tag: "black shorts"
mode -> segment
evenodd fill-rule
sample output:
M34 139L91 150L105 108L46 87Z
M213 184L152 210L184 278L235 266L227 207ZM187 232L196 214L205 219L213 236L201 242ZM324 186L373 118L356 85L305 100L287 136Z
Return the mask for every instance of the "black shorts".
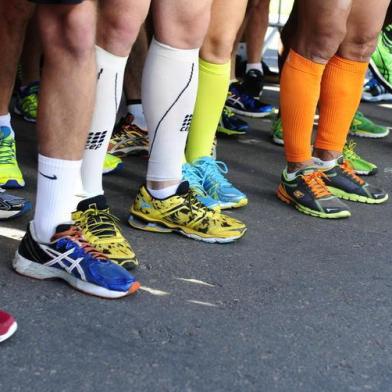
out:
M69 5L78 4L83 2L83 0L30 0L31 2L39 4L50 4L65 5Z

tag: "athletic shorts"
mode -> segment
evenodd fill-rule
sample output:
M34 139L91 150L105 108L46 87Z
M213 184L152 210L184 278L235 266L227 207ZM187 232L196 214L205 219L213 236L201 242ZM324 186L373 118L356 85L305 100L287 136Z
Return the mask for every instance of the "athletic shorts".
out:
M63 5L67 5L78 4L83 2L83 0L30 0L31 2L39 4L52 4Z

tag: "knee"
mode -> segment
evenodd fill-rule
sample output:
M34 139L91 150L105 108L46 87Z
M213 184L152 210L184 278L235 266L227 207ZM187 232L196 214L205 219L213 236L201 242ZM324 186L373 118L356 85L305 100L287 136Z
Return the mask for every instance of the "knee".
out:
M118 56L128 56L138 35L140 27L143 21L135 21L133 15L126 13L119 15L107 15L103 14L100 18L98 26L97 37L97 43L106 50Z
M201 57L206 60L217 64L224 63L230 61L232 55L233 47L236 37L235 35L223 32L222 34L217 34L212 36L208 36L204 42L201 51Z
M95 17L91 14L75 8L75 9L62 15L56 15L50 20L44 17L41 24L40 22L40 27L44 49L48 52L59 49L67 51L71 56L82 59L90 55L94 48L95 44Z
M378 36L378 32L368 33L360 32L360 33L346 39L342 44L339 50L339 54L343 57L355 61L364 62L368 62L371 56L375 50L377 45Z
M323 26L316 28L308 33L306 36L299 39L299 53L305 57L315 62L326 63L336 54L346 34L346 27L342 26Z

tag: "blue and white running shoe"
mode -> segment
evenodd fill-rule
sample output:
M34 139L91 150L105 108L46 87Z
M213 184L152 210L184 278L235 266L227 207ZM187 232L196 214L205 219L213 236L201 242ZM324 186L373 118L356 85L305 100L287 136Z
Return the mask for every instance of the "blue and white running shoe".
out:
M226 104L234 113L248 117L255 118L261 118L269 116L273 113L273 106L268 104L263 103L257 99L241 91L236 84L231 84Z
M203 157L193 162L192 165L197 169L202 180L203 188L207 194L215 200L218 201L221 209L239 208L248 204L247 196L232 185L224 176L228 171L227 165L221 161L217 161L210 157Z
M392 91L387 90L387 88L382 85L375 77L367 82L364 87L362 96L362 100L366 102L373 102L392 101Z
M5 193L4 189L0 188L0 220L5 220L17 217L29 211L32 207L31 203L27 200L21 197L15 196Z
M220 211L220 203L207 194L203 187L203 179L198 171L192 164L184 163L182 169L183 180L188 182L190 190L194 193L199 202L209 209L216 211Z
M50 243L46 244L41 243L36 239L33 222L31 222L23 239L20 244L13 261L13 268L20 274L39 280L57 278L62 279L78 290L88 294L104 298L112 299L124 297L137 291L140 285L130 273L122 267L112 262L104 255L92 247L83 237L79 228L70 224L59 225Z

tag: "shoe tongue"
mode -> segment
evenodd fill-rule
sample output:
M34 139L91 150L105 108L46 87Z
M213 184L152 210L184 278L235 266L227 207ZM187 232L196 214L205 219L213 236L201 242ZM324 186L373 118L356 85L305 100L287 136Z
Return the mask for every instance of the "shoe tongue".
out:
M178 187L176 193L176 195L181 196L186 195L189 191L190 187L189 186L189 182L187 181L183 181Z
M1 127L0 128L0 139L2 139L8 137L11 133L11 129L9 127L3 126Z
M92 197L81 201L78 205L77 210L80 211L85 211L92 207L101 210L107 209L108 207L106 200L106 198L102 195L97 195L99 196Z
M260 70L256 69L251 69L247 72L246 76L251 78L258 79L262 78L263 75L261 71L260 73Z
M56 234L62 233L68 231L73 226L70 224L61 224L57 226L55 233Z

